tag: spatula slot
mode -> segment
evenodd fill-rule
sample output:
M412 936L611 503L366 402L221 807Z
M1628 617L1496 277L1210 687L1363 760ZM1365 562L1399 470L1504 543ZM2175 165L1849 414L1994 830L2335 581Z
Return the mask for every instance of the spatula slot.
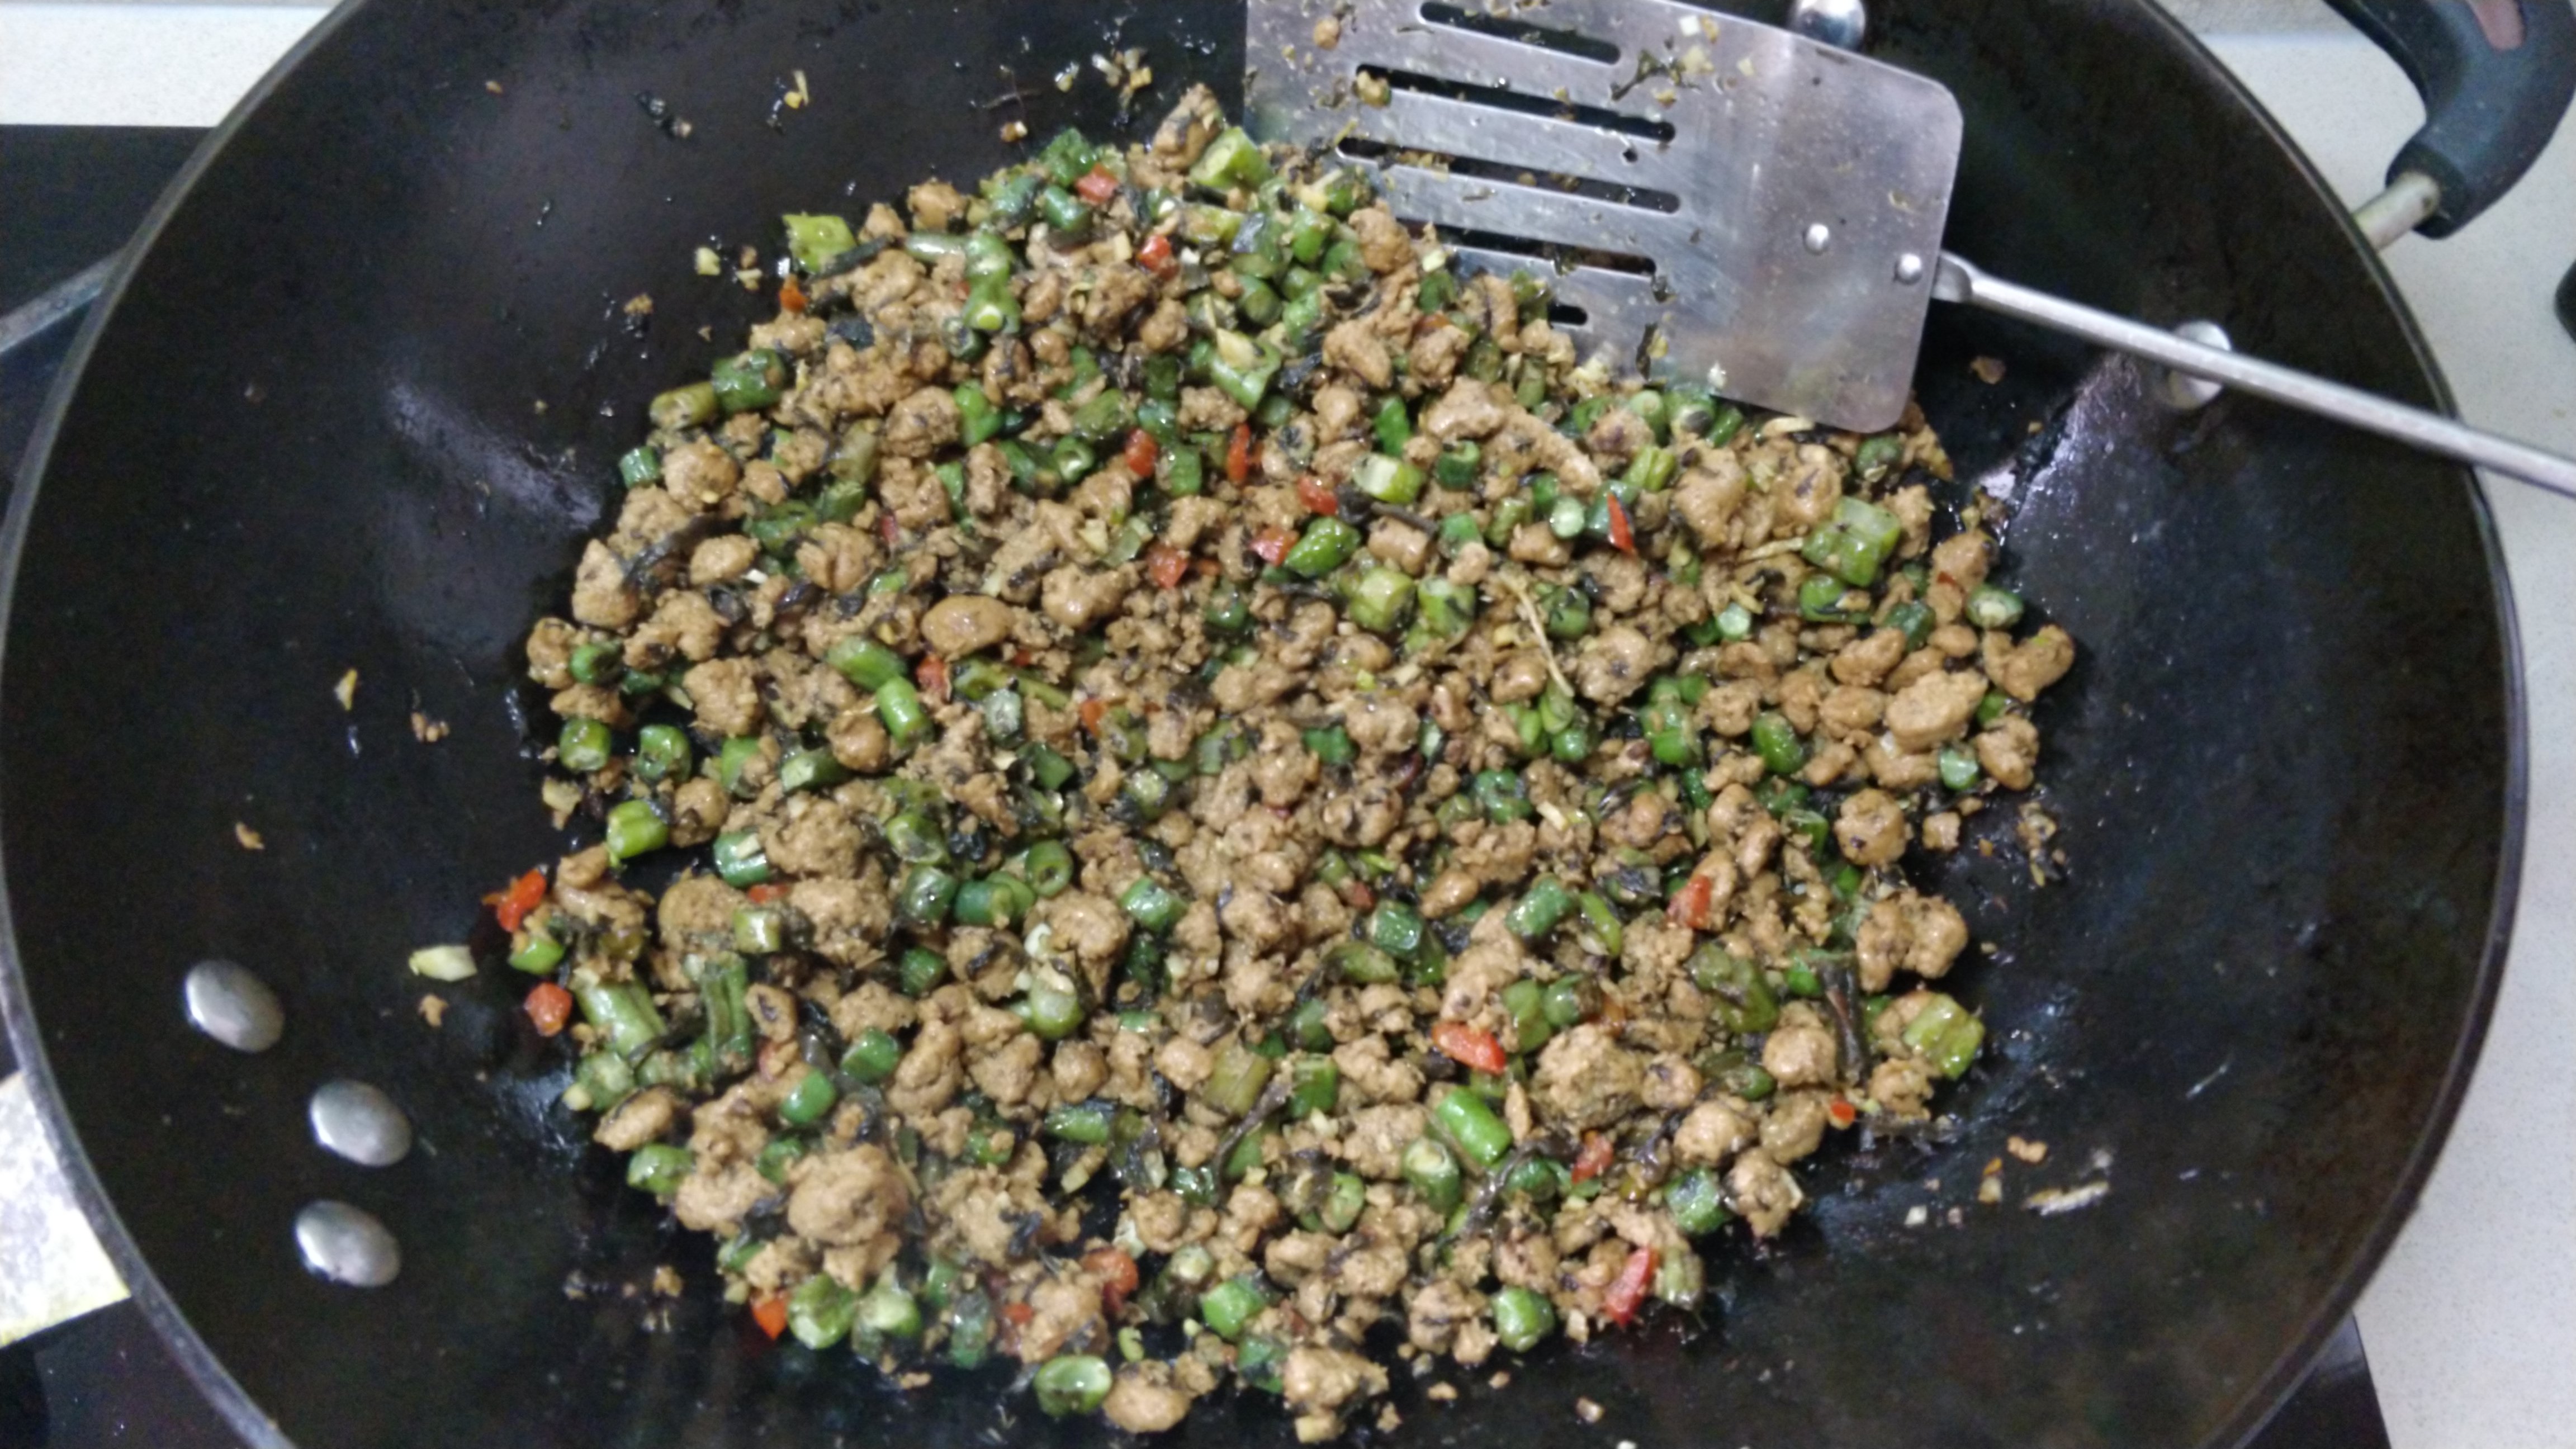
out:
M1570 55L1612 66L1622 58L1618 45L1593 35L1532 24L1522 19L1491 15L1434 0L1421 6L1418 13L1426 23L1458 29Z

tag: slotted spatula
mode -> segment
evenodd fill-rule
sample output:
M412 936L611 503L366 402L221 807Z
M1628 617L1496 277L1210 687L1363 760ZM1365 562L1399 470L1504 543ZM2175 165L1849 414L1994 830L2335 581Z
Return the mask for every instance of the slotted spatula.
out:
M1250 0L1246 100L1255 135L1325 147L1381 166L1380 184L1399 218L1438 225L1464 269L1552 271L1560 322L1581 347L1652 375L1702 382L1736 400L1863 432L1890 427L1903 410L1930 301L1965 302L2576 497L2576 462L2377 396L1993 278L1941 247L1964 126L1956 101L1939 83L1788 31L1666 0L1521 0L1500 14L1435 0Z

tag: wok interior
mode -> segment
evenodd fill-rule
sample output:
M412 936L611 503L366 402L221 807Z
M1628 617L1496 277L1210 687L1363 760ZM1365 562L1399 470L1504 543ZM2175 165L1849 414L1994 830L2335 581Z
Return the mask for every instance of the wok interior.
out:
M761 242L781 210L859 209L932 171L966 181L1001 163L1007 65L1034 135L1113 120L1096 76L1060 94L1051 75L1111 44L1147 46L1156 77L1142 121L1194 78L1239 91L1240 18L1219 5L972 7L362 6L219 152L126 290L61 425L20 558L0 699L0 823L27 1001L92 1170L172 1302L283 1433L302 1443L721 1444L1101 1437L1103 1426L998 1417L999 1370L904 1397L849 1357L774 1346L714 1298L708 1258L572 1134L559 1055L523 1029L506 972L450 989L444 1026L424 1023L405 953L464 934L482 893L559 848L541 815L515 647L602 511L645 396L721 353L763 300L691 269L696 245ZM1405 1431L1544 1442L1580 1393L1606 1407L1598 1433L1645 1443L2191 1444L2239 1435L2356 1289L2428 1159L2483 1013L2520 786L2507 635L2482 515L2457 471L2257 405L2177 419L2142 401L2135 376L2022 332L1936 312L1918 389L1966 477L1995 474L2018 492L2005 575L2082 643L2077 675L2041 709L2066 880L2034 891L2001 810L1946 874L1992 958L1957 977L1989 1022L1990 1060L1943 1104L1966 1119L1958 1141L1827 1152L1814 1213L1773 1252L1713 1251L1707 1318L1543 1353L1443 1408L1400 1386ZM1966 9L1887 0L1875 52L1951 83L1969 119L1951 244L1998 273L2155 318L2218 317L2247 349L2423 402L2430 375L2378 278L2268 130L2144 4L2095 0ZM378 1212L405 1245L403 1278L382 1293L331 1288L299 1268L287 1224L320 1195ZM334 1075L376 1082L414 1115L422 1150L382 1173L326 1158L303 1130L304 1096ZM186 1030L176 984L205 955L253 964L288 1002L287 1039L243 1059ZM2058 1219L1972 1202L1980 1171L2012 1133L2051 1144L2042 1168L2006 1160L2010 1196L2107 1177L2100 1204ZM1288 1442L1287 1417L1258 1402L1193 1415L1181 1442ZM662 1260L691 1277L680 1301L640 1291ZM815 103L762 124L798 67ZM655 129L642 95L692 122L686 141ZM454 725L442 744L412 738L413 708ZM639 336L617 310L639 292L656 302ZM353 712L330 693L347 668L361 673Z

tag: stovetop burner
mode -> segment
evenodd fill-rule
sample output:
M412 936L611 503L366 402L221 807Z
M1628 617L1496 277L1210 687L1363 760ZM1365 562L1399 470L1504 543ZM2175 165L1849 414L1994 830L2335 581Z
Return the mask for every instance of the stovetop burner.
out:
M174 1362L137 1307L122 1302L0 1351L0 1449L88 1449L118 1442L164 1449L241 1449ZM9 127L0 127L0 317L18 308L123 243L203 133L150 127ZM2299 1389L2244 1449L2390 1449L2357 1327L2348 1318ZM77 328L66 323L0 355L0 491L13 480L37 412ZM0 1077L15 1069L4 1043L0 1043Z

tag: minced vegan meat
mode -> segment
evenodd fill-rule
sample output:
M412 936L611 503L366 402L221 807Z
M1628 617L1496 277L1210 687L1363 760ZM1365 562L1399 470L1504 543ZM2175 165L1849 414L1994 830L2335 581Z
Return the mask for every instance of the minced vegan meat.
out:
M1144 146L1097 147L1071 132L969 193L933 182L865 218L787 217L796 270L750 348L654 402L615 528L584 548L563 611L530 631L529 671L564 717L549 800L575 799L605 839L563 861L541 902L512 897L513 961L580 1006L572 1103L684 1224L716 1233L727 1290L773 1334L853 1347L889 1374L1017 1356L1043 1408L1155 1433L1230 1380L1280 1397L1302 1439L1337 1435L1389 1382L1365 1344L1377 1324L1470 1366L1561 1329L1578 1340L1703 1293L1702 1258L1778 1233L1804 1199L1793 1165L1855 1123L1917 1119L1978 1054L1978 1018L1934 989L1969 942L1961 913L1907 883L1906 860L1950 848L1989 794L2031 787L2042 753L2028 703L2069 671L2074 642L1993 584L1994 542L1971 523L1933 537L1947 460L1920 420L1871 438L1743 412L1691 387L1618 382L1550 325L1543 279L1457 275L1437 239L1401 226L1357 170L1254 145L1195 90ZM634 859L688 853L658 904L620 879Z

